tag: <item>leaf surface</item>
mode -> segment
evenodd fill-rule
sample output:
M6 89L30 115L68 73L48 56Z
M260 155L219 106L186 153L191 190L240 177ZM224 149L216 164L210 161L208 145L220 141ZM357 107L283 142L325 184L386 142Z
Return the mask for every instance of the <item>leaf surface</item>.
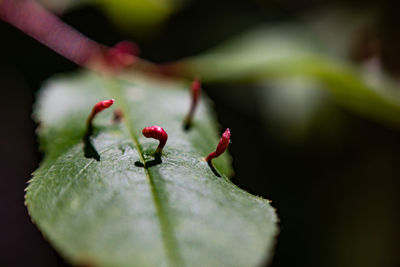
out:
M184 84L152 81L137 77L131 81L103 78L90 73L83 73L76 75L68 75L49 80L42 90L35 111L35 117L40 122L39 137L46 156L27 188L26 203L32 219L51 242L68 260L75 264L95 266L255 266L270 258L277 231L277 216L267 200L252 195L236 187L228 178L232 173L230 158L227 153L214 161L216 168L222 177L215 176L203 158L216 147L219 138L218 127L210 108L209 100L204 96L197 111L193 128L186 133L182 127L182 121L189 107L190 96ZM82 137L85 130L85 120L93 105L98 101L115 97L115 104L111 109L103 111L94 121L95 126L94 135L91 140L100 157L99 161L84 157ZM169 137L163 152L162 163L146 168L136 166L135 162L153 161L152 153L158 144L157 140L143 138L140 129L151 125L159 125L165 129ZM112 109L116 107L121 108L124 114L123 122L115 124L111 121Z

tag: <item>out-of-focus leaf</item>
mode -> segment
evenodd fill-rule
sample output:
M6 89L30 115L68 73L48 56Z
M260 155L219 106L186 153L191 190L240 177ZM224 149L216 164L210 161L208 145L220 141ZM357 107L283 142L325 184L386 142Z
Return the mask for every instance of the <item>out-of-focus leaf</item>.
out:
M300 78L292 78L290 79L279 79L275 81L270 81L266 83L258 84L257 89L257 103L266 128L270 132L274 132L278 136L288 142L300 142L308 133L315 117L316 113L321 110L321 106L327 101L326 92L316 87L320 86L309 80Z
M113 1L105 0L39 0L40 3L47 8L57 13L62 13L72 8L78 7L82 5L97 6L109 17L112 22L121 28L129 32L135 31L136 33L143 34L147 34L156 29L175 12L182 8L190 0L111 0Z
M36 107L35 116L40 122L39 134L46 156L27 188L26 203L33 220L53 245L72 263L93 266L255 266L271 258L272 248L277 232L277 216L267 200L252 195L238 188L227 178L232 172L228 154L215 160L215 166L223 177L216 177L202 157L214 150L218 142L217 125L210 111L208 100L204 97L196 113L196 119L192 129L188 133L183 130L182 121L188 108L190 96L181 83L157 82L149 78L141 79L137 77L131 81L106 79L87 73L50 79L43 90ZM111 122L111 110L105 110L95 119L95 131L92 140L93 145L100 155L100 161L84 157L82 137L85 130L85 120L93 104L100 100L115 98L115 105L123 110L124 117L122 122L117 124ZM146 169L135 165L137 161L151 163L157 142L143 137L140 129L155 124L164 127L169 137L160 162Z
M375 18L374 12L369 12L369 10L352 9L348 7L334 5L332 6L328 5L305 14L302 18L305 27L312 32L316 39L321 43L324 48L324 54L342 58L348 58L354 51L355 45L364 38L366 33L369 33L373 27L371 25Z
M369 83L365 78L364 70L340 58L333 58L325 54L322 42L305 28L291 25L284 26L265 27L252 31L224 44L201 55L189 58L170 66L173 70L189 77L198 75L206 82L214 82L237 81L256 82L297 77L303 77L307 79L312 79L321 84L320 88L326 89L337 103L348 109L368 118L396 127L400 127L400 97L390 81L382 82L378 85Z
M126 30L132 30L132 26L135 31L145 32L157 26L158 26L172 14L178 6L177 1L171 0L115 0L111 1L105 0L93 0L95 4L99 5L115 24Z

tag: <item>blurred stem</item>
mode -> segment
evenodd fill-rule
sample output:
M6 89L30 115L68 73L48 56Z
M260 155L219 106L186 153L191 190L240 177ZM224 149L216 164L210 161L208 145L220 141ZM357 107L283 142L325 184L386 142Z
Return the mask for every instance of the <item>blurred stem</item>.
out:
M61 21L59 18L49 12L32 0L0 0L0 18L19 29L25 33L53 50L73 62L81 66L87 65L89 61L101 53L106 48L98 43L88 38L70 26Z
M116 72L110 69L104 57L105 52L109 48L87 37L61 20L56 16L49 12L33 0L0 0L0 19L16 27L26 34L30 36L66 58L80 66L85 67L98 72L110 74L115 74ZM146 72L160 73L156 65L142 59L138 58L134 66L135 70L142 70Z

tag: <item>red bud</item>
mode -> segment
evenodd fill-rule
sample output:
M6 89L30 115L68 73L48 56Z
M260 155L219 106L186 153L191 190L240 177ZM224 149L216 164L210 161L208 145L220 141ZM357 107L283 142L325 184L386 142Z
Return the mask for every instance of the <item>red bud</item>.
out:
M199 96L200 96L201 86L201 81L199 79L195 79L192 83L191 88L192 96L192 100L195 105L197 104Z
M160 156L163 148L167 142L168 136L164 129L162 127L158 126L149 126L151 127L146 127L142 130L142 134L147 138L153 138L159 140L159 144L154 154L157 156Z
M109 99L111 100L104 100L97 103L93 106L92 110L87 119L86 126L87 126L85 134L83 139L84 139L85 144L89 144L89 137L92 135L93 131L93 120L98 113L105 109L110 107L114 102L114 99Z
M114 103L114 99L109 99L111 100L104 100L97 103L93 108L93 112L96 114L109 107Z
M185 119L184 123L184 127L187 131L189 129L192 123L193 118L194 114L196 108L200 97L201 89L201 83L199 79L196 79L192 82L191 87L191 104L189 112Z
M230 138L231 134L229 129L228 127L224 133L223 133L221 138L220 139L215 152L210 153L205 159L206 161L210 162L212 159L217 157L224 153L225 151L228 147L230 142Z
M103 110L110 107L114 102L114 99L109 99L111 100L104 100L97 103L96 103L92 109L92 110L87 119L87 131L86 135L91 135L91 134L93 127L92 122L94 118L96 115L97 114Z

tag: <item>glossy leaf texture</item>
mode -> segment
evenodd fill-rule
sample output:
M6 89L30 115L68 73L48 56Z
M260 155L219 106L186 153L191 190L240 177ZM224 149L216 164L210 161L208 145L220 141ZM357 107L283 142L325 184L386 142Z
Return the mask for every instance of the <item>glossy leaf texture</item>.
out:
M96 266L256 266L270 259L277 234L277 217L268 200L254 196L235 186L228 178L232 173L230 158L227 153L213 162L221 177L216 177L202 157L215 150L220 136L218 126L210 109L210 102L204 95L200 102L192 129L187 132L183 130L182 122L190 105L189 84L156 80L148 77L137 77L127 80L104 78L88 72L77 74L64 75L48 80L41 92L34 114L40 125L38 132L45 157L27 188L26 203L31 217L45 236L65 258L74 264ZM84 157L82 137L85 130L85 120L93 105L99 100L115 98L114 106L98 115L94 121L94 134L91 140L100 157L100 161ZM153 162L152 154L158 144L157 140L144 138L141 133L142 127L158 125L165 129L169 137L163 151L162 162L147 168L136 166L138 162ZM123 118L120 123L111 122L113 108L122 108Z

